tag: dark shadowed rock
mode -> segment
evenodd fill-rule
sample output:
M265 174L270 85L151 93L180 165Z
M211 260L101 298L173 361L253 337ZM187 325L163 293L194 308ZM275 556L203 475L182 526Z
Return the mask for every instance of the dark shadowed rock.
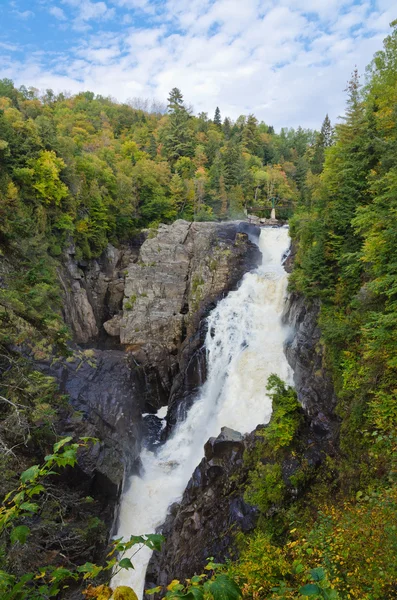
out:
M300 402L310 419L312 428L319 434L326 436L336 437L338 429L338 420L335 415L336 399L331 377L325 365L325 359L321 339L321 333L318 323L318 317L320 306L319 301L308 301L302 296L292 294L287 301L284 319L291 328L291 334L285 350L288 361L294 371L294 382Z
M93 435L101 440L100 444L94 446L79 461L80 466L88 475L99 477L104 484L107 480L105 491L117 498L120 492L125 472L131 473L139 456L141 435L141 415L145 405L145 381L142 370L136 367L127 354L121 351L81 350L75 348L74 356L70 359L64 360L49 364L45 363L36 363L41 370L55 377L59 383L61 391L68 395L71 404L77 413L65 425L65 432L74 431L86 435Z
M217 561L233 554L233 537L238 530L248 532L254 528L258 514L255 508L245 503L241 495L241 485L246 475L243 468L243 454L246 446L244 437L240 433L224 427L218 438L210 438L205 447L205 456L193 473L180 504L176 503L171 508L165 523L161 530L166 539L162 552L154 554L147 573L147 587L158 585L165 585L175 577L182 579L202 571L208 557L213 556Z

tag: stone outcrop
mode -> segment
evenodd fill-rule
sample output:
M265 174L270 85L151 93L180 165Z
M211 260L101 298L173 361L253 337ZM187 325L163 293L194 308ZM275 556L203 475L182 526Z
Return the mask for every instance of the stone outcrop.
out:
M256 443L255 432L243 438L238 432L224 430L218 438L209 440L205 448L205 456L195 471L180 502L173 505L161 530L167 540L161 553L156 553L151 560L147 574L147 588L159 584L164 585L173 579L184 579L202 571L210 555L220 562L233 555L235 534L239 531L247 532L255 527L257 514L255 508L246 504L244 494L248 473L243 457L244 451L252 452ZM326 456L334 454L338 432L338 420L334 413L336 400L330 376L325 367L318 323L319 304L315 302L309 303L301 296L291 295L287 302L284 319L291 327L291 335L286 347L286 357L295 371L295 385L304 415L302 425L298 433L294 453L285 455L281 463L283 480L287 488L287 501L291 500L304 491L295 487L290 478L302 469L303 464L314 473Z
M334 412L337 400L333 387L331 376L325 365L324 349L321 343L321 333L318 323L318 317L320 305L318 300L308 301L302 296L293 293L288 299L283 320L291 327L291 336L285 350L288 361L294 371L294 382L299 400L311 422L311 426L316 432L335 439L338 432L338 425L339 421Z
M103 332L103 324L121 311L124 294L126 267L137 258L140 246L146 237L142 234L131 240L128 246L118 249L109 244L99 259L85 260L76 259L76 248L72 242L65 252L64 259L58 273L64 298L63 309L64 320L70 326L73 333L75 342L85 344L97 339Z
M117 501L121 489L125 473L131 473L137 466L140 451L141 433L141 414L145 410L146 388L144 374L123 351L111 350L81 350L75 346L72 358L51 363L43 362L36 362L36 367L57 379L61 392L67 394L74 411L64 424L65 435L73 432L74 437L89 435L100 439L100 443L90 447L79 461L79 466L87 475L95 478L102 493Z
M200 335L195 344L194 339L200 327L200 321L223 295L237 285L243 275L258 262L260 255L257 246L250 241L248 234L244 232L247 223L189 223L181 220L169 225L160 225L157 235L146 240L140 250L138 261L128 265L122 313L104 325L106 330L120 336L120 342L127 346L141 364L149 364L157 369L165 389L170 390L173 379L177 373L184 372L192 355L202 343ZM249 225L251 235L258 235L259 229Z
M165 585L174 579L182 580L203 572L208 557L213 557L216 562L224 562L227 558L238 558L238 547L236 543L236 536L239 532L248 533L254 530L259 514L257 509L245 502L244 493L249 475L249 463L244 460L245 453L252 455L260 439L255 433L266 426L259 426L257 430L246 436L224 427L218 438L210 438L205 447L205 456L194 472L180 502L172 505L164 524L160 529L166 540L160 553L155 553L150 561L146 581L146 588ZM288 504L303 492L303 484L296 483L293 476L305 469L314 473L323 461L326 454L333 452L332 441L325 438L311 428L309 419L304 417L295 441L293 453L286 452L278 458L286 491L284 502ZM273 505L268 512L268 517L283 509L283 505ZM272 463L274 458L262 458L263 463Z

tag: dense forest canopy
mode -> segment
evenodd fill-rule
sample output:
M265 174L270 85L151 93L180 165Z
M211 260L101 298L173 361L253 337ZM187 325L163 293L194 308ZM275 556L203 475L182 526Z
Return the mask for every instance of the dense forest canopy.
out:
M324 149L329 142L330 124L328 118L323 125L329 129L325 134L302 129L283 129L277 135L272 128L251 115L239 117L235 123L226 117L223 121L218 106L211 120L205 112L194 117L184 103L182 93L176 87L170 92L166 114L162 114L161 107L136 99L130 103L135 107L142 106L152 112L116 102L89 92L69 96L48 90L40 94L36 89L16 88L10 80L1 80L0 85L0 145L1 159L0 186L1 234L4 240L26 234L46 237L52 256L60 255L66 239L72 235L84 257L97 256L109 242L125 241L134 229L182 218L190 220L208 220L241 217L252 204L259 210L269 208L272 197L288 208L303 194L308 173L318 173L324 159Z

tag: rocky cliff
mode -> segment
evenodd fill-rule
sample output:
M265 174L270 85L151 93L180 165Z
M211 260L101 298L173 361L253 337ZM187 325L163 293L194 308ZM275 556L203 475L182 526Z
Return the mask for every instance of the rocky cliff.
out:
M192 223L177 221L171 225L160 225L158 231L144 233L119 250L110 245L100 258L89 261L76 260L73 243L67 250L59 275L64 298L63 309L64 317L74 336L71 358L37 365L57 379L63 392L67 394L74 409L80 413L87 429L102 440L101 449L82 466L105 484L107 494L111 489L113 498L119 494L125 473L137 468L142 434L142 412L154 413L171 400L170 422L175 421L182 399L189 400L191 393L205 379L205 364L201 350L205 328L205 317L221 296L237 285L244 273L256 265L260 257L259 248L249 239L259 235L259 229L243 222L221 223Z
M332 382L331 376L326 367L325 362L324 349L321 342L321 331L318 325L318 317L320 306L319 301L308 301L303 296L292 293L288 298L284 316L284 320L291 328L291 335L285 350L288 361L294 371L294 382L300 402L311 423L311 427L318 433L328 438L335 440L337 436L339 420L334 413L337 401Z

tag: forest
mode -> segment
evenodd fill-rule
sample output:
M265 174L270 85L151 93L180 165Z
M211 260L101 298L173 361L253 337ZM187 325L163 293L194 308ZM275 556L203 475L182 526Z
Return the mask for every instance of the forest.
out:
M23 88L15 89L11 81L0 81L1 197L2 235L6 241L25 231L47 240L49 254L58 257L68 236L73 236L84 257L96 256L111 242L123 241L137 228L154 227L160 222L169 222L178 218L201 221L242 217L249 206L267 212L272 198L276 198L285 213L304 192L308 174L321 172L324 150L332 138L331 126L327 117L321 133L302 129L283 129L276 135L272 127L258 122L254 115L240 116L235 123L226 117L223 121L218 107L211 120L204 112L195 117L184 103L182 93L176 87L170 92L166 113L148 112L87 92L68 97L49 90L41 94L36 90ZM153 110L161 110L161 105L154 105Z
M240 538L240 558L224 567L213 567L229 582L218 596L209 583L203 591L216 599L245 597L253 600L313 598L371 600L391 600L397 597L397 44L397 20L381 51L377 52L363 77L354 69L346 90L346 113L333 127L327 115L317 131L283 128L279 133L250 114L233 121L215 107L213 116L192 113L178 88L171 89L166 111L155 105L152 112L88 92L72 95L15 87L11 80L0 80L0 259L7 258L0 272L0 399L1 468L6 475L0 485L2 497L19 487L21 464L7 439L23 446L28 436L30 452L21 459L26 470L57 441L56 424L66 405L53 380L32 369L28 360L15 352L16 345L27 344L36 358L55 352L67 356L70 333L61 318L61 297L55 271L66 246L73 240L81 260L99 256L109 243L121 244L137 232L179 219L209 221L244 218L246 211L268 217L273 200L281 217L288 219L295 255L289 290L320 306L319 323L325 366L331 374L337 398L338 446L316 473L301 472L302 493L295 501L287 500L279 466L287 453L300 452L295 438L300 425L299 409L292 389L275 380L269 381L274 400L274 416L258 454L247 458L250 473L246 496L262 514L254 533ZM73 574L56 571L52 582L40 591L25 593L12 568L17 545L24 543L31 498L43 492L40 481L47 476L45 466L23 477L23 496L0 509L0 592L6 600L57 597L61 583ZM196 582L170 587L167 597L200 600L203 575ZM50 465L74 465L76 448L68 441L54 449ZM92 566L79 571L93 577L99 573ZM263 466L262 458L271 454L272 465ZM158 539L149 538L139 542L156 546ZM109 599L98 591L85 597Z

